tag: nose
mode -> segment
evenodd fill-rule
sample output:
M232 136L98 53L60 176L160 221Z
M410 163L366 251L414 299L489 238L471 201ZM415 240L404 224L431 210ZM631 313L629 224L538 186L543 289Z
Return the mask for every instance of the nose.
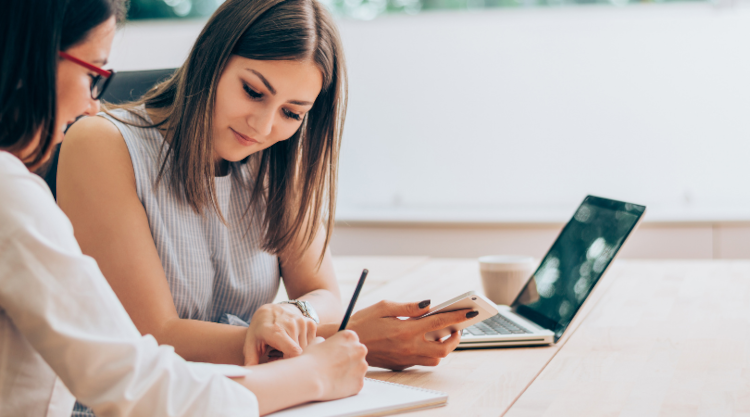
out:
M99 112L100 108L100 104L99 100L89 99L89 104L84 114L89 116L93 116L97 114Z
M260 135L265 137L270 135L272 131L274 120L274 112L271 110L265 110L261 112L256 113L252 116L248 122L253 129Z

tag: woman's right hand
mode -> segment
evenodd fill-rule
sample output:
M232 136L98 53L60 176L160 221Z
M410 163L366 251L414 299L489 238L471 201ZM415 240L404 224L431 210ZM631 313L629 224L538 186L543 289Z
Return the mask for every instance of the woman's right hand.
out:
M346 330L335 334L324 341L320 338L313 339L300 356L255 366L249 367L250 373L242 377L231 378L253 392L258 400L259 412L263 415L293 406L313 401L325 401L348 397L359 393L364 384L364 377L368 367L366 360L367 348L360 342L356 333Z
M418 303L399 303L388 301L383 301L363 309L352 315L348 328L357 332L362 343L366 344L369 350L368 365L399 371L415 365L434 366L455 349L460 341L460 333L456 332L446 339L438 341L427 340L424 334L466 321L476 315L469 310L460 310L437 314L417 320L401 320L397 317L420 317L429 311L429 300Z
M318 338L306 348L301 358L307 359L311 370L304 369L303 372L317 376L320 389L318 401L323 401L337 399L355 395L362 389L364 382L364 377L368 369L368 365L365 359L367 354L367 348L360 342L356 332L345 330L337 333L323 342L323 338Z

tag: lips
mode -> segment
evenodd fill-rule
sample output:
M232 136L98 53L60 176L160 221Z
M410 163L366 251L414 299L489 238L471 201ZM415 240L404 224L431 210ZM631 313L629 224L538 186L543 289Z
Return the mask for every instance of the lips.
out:
M236 140L241 144L245 146L249 146L260 143L260 142L240 133L230 128L234 135Z

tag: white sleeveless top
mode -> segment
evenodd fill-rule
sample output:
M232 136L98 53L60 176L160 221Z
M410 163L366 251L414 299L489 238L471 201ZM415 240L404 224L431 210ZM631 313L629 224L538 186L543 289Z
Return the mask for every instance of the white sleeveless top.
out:
M137 125L152 124L143 106L135 110L147 120L121 108L111 112L114 116L137 126L121 122L103 113L98 114L113 122L122 135L128 148L135 175L137 194L145 210L152 236L166 276L179 318L247 326L255 311L264 304L272 302L279 288L280 270L277 256L261 250L262 230L260 218L248 210L252 191L252 182L246 169L240 163L230 163L228 176L214 178L218 204L226 222L226 226L212 210L207 210L201 215L172 191L166 178L156 187L155 183L163 159L161 154L164 137L156 128L141 128ZM93 411L80 403L76 403L71 417L93 417Z
M262 235L261 218L248 209L252 191L252 182L246 167L238 163L230 163L229 175L215 178L218 204L227 223L223 223L214 211L207 209L201 215L172 191L165 177L157 188L155 182L163 159L161 153L164 136L155 128L142 128L126 124L101 114L115 124L121 133L129 151L135 175L137 194L146 212L151 232L180 318L245 325L260 306L272 302L279 288L280 270L277 257L261 249ZM119 118L135 124L144 124L143 119L130 112L119 109L111 112ZM137 111L150 120L141 106Z

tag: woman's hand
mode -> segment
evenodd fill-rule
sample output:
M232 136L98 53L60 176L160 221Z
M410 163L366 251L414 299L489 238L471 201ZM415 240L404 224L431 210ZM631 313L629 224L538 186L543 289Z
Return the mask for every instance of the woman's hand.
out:
M399 371L415 365L436 366L441 360L454 350L460 341L460 334L455 332L449 337L441 341L430 341L425 338L426 333L468 320L467 315L472 310L461 310L438 314L418 320L401 320L396 317L419 317L429 312L429 300L418 303L399 303L387 301L382 301L374 305L359 311L352 316L347 328L355 331L363 344L367 346L369 352L367 358L369 365Z
M286 408L311 401L323 401L337 399L355 395L362 389L368 366L366 360L367 348L358 341L358 336L353 331L341 331L326 340L318 338L308 345L303 354L295 358L250 367L251 371L247 376L232 379L246 387L255 394L258 401L260 414L263 415Z
M317 326L314 321L302 315L301 311L295 306L291 304L267 304L260 307L254 314L247 332L243 350L246 366L260 364L262 358L274 349L281 352L284 358L291 358L301 355L304 349L315 340Z
M310 358L310 366L314 368L311 373L307 368L301 371L318 376L321 389L319 401L324 401L347 397L357 394L362 388L364 383L364 377L368 369L368 364L365 360L368 350L360 341L356 333L347 329L337 333L326 340L318 338L306 348L302 357Z

